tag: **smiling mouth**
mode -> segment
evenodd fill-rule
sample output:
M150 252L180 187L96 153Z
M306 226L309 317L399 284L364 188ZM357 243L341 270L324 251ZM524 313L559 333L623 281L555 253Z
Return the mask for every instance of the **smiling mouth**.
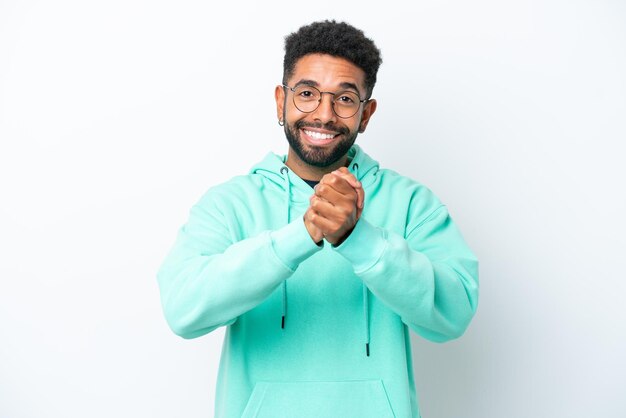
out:
M314 131L303 129L304 132L309 136L315 139L323 140L326 139L331 139L338 135L337 133L332 133L326 134L328 133L322 133Z
M311 143L317 145L324 145L333 142L335 138L341 134L335 132L325 133L314 131L308 129L302 128L300 132L304 133L304 137Z

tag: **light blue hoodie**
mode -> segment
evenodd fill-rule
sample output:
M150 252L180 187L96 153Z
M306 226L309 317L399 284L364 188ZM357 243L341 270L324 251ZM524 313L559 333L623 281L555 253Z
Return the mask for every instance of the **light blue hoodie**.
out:
M175 244L160 267L157 275L165 317L174 332L184 338L198 338L221 326L227 326L220 364L215 403L215 417L275 418L282 417L420 417L412 368L409 328L430 341L442 342L462 336L476 310L478 298L478 261L465 242L445 207L428 188L389 169L383 169L356 144L349 150L349 170L362 182L366 198L362 215L349 237L336 248L327 242L322 246L315 245L302 222L313 189L285 165L286 157L270 153L248 173L209 189L192 208L187 223L180 228Z

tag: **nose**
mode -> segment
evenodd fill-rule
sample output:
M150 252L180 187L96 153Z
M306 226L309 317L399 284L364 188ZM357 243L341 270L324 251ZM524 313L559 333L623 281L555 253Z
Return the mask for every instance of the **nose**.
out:
M314 112L313 117L323 123L335 122L337 117L333 109L333 101L334 97L332 93L322 92L320 98L320 102L317 108ZM326 94L328 97L324 98Z

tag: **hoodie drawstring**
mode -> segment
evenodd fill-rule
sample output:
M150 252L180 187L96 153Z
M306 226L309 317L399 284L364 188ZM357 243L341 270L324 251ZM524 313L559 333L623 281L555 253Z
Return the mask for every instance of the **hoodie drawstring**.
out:
M370 331L369 308L369 292L367 286L362 282L363 298L364 319L365 323L365 341L366 355L370 357ZM358 179L358 164L354 163L352 166L354 176Z
M291 223L290 222L290 186L291 186L288 173L289 169L285 166L280 169L281 176L285 172L284 178L286 186L286 214L287 224ZM282 309L281 328L284 329L285 325L285 320L287 312L287 289L286 280L283 280L282 285Z

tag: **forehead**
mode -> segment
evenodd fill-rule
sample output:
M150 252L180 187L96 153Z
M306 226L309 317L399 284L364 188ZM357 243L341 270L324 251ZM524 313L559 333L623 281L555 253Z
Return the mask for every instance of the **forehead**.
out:
M317 82L322 89L334 89L339 88L341 84L349 83L357 85L361 93L365 92L365 74L362 69L346 59L325 54L309 54L302 57L297 61L292 75L288 82L294 84L301 80L311 80Z

